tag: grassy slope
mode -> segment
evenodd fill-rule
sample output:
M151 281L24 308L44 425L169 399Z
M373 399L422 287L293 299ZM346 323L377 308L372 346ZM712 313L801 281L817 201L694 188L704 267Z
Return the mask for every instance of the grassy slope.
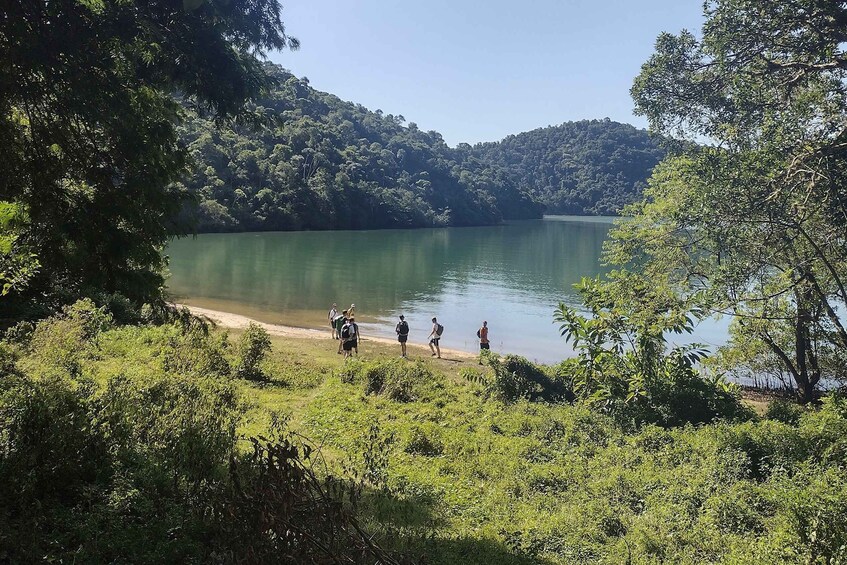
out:
M266 381L239 383L249 408L242 430L244 434L267 433L272 410L290 417L289 427L320 446L332 470L346 468L370 477L373 489L366 493L361 509L369 528L397 549L410 549L434 563L654 563L702 563L726 558L732 562L796 562L788 548L801 536L787 506L805 494L785 475L756 476L759 468L743 448L748 435L791 434L791 429L778 421L669 430L648 427L635 434L626 434L602 416L581 407L522 402L508 405L486 398L479 388L458 376L458 367L477 365L471 360L430 360L427 349L411 349L412 356L431 370L434 376L414 385L412 402L397 402L380 395L367 395L362 382L343 383L339 375L344 365L332 342L275 337L272 355L265 361ZM85 364L85 373L100 381L118 373L137 378L161 369L162 328L124 328L107 332L99 337L99 354ZM363 358L396 358L398 347L366 342L362 348ZM836 495L844 484L839 479L831 489ZM824 480L828 473L818 473L816 480Z

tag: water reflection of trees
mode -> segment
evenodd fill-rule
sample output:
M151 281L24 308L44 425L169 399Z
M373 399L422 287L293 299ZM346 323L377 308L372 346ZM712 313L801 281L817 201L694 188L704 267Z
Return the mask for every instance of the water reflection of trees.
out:
M572 282L601 272L597 260L609 226L595 223L528 221L492 227L348 232L326 232L207 234L194 239L174 242L169 249L172 275L170 286L174 294L197 298L224 299L254 305L263 305L282 310L323 308L331 301L349 300L367 305L371 312L389 310L405 301L440 295L449 283L485 286L494 285L524 293L548 294L569 291Z

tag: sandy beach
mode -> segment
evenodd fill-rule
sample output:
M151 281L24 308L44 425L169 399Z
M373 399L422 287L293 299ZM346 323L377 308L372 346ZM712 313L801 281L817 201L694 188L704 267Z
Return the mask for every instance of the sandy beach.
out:
M174 306L186 308L194 314L207 319L224 328L241 329L245 328L252 322L263 328L271 335L278 336L333 341L329 331L265 323L242 315L205 308L178 303L174 303ZM447 355L455 358L468 359L476 359L475 355L464 351L441 347L442 356ZM399 346L396 340L382 337L372 336L362 333L361 342L373 342ZM427 344L418 344L408 343L409 348L424 350L429 353Z

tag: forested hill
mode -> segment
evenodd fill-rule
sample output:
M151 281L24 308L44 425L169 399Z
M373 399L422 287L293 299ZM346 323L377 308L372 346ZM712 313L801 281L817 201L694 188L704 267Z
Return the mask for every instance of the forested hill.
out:
M195 173L183 182L200 200L188 210L200 231L242 231L486 225L509 219L537 218L545 211L549 213L610 214L637 197L661 154L644 131L608 120L568 123L511 136L500 142L449 147L436 131L423 131L400 116L386 115L311 88L307 80L298 78L278 66L268 65L268 71L278 79L278 87L256 103L255 114L279 119L258 129L245 126L216 128L213 122L193 115L180 129L197 165Z
M269 70L281 83L270 95L258 101L256 113L281 117L277 125L257 130L248 127L216 129L213 123L195 116L184 125L181 133L199 167L184 184L199 195L198 231L292 230L303 229L349 229L493 224L505 219L541 217L542 207L522 192L501 168L483 163L471 154L450 148L436 131L423 132L400 116L384 115L311 88L306 80L299 79L279 67L271 66Z
M544 205L546 213L602 215L611 215L640 197L653 168L665 156L656 141L644 131L629 125L607 119L570 122L509 136L499 142L477 144L472 148L473 155L490 164L507 168L511 179Z

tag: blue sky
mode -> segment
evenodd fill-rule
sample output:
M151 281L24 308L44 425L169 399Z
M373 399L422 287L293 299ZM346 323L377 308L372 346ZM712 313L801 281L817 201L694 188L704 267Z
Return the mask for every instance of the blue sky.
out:
M311 86L386 113L401 114L424 130L437 130L449 144L501 140L505 135L572 120L607 117L646 128L646 121L633 115L628 91L643 62L651 55L656 36L662 31L699 30L702 20L702 0L527 0L523 2L452 0L405 1L371 0L283 0L283 18L288 33L302 41L300 51L273 53L270 58L300 76L308 76Z

